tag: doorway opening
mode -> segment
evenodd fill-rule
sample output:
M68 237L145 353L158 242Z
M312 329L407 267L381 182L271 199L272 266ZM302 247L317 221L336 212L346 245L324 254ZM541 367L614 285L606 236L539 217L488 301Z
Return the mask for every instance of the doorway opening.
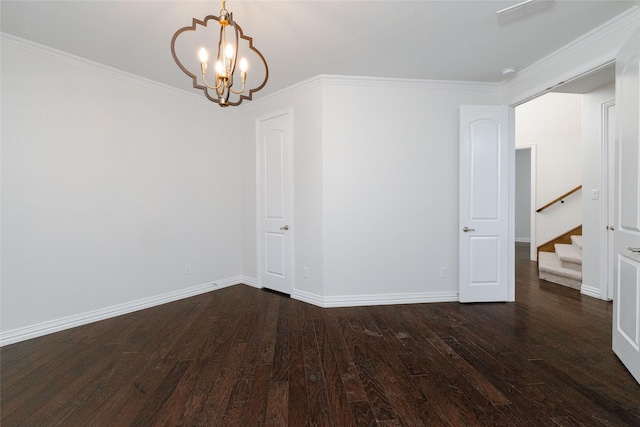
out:
M516 159L515 164L515 232L516 258L528 250L531 262L546 263L550 255L545 254L538 258L538 247L548 242L552 252L555 238L564 236L565 243L574 247L580 257L572 268L580 271L579 281L558 284L572 287L583 294L602 299L611 299L608 225L612 214L609 202L613 187L612 175L613 118L615 67L610 63L515 106ZM537 212L542 206L554 201L552 205L541 212ZM530 221L527 235L526 218ZM527 217L527 198L530 202ZM572 240L571 235L581 236Z

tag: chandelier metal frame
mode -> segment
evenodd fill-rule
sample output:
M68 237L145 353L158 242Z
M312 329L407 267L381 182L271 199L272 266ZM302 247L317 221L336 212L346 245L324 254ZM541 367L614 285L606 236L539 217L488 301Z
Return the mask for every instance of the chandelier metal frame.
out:
M253 93L259 91L266 85L269 75L268 65L263 55L253 44L253 39L243 33L242 29L233 18L233 14L227 11L223 0L220 16L208 15L202 21L193 17L191 26L180 28L173 36L171 40L171 52L174 60L181 70L190 77L194 88L203 90L205 97L223 107L240 105L243 100L252 100ZM198 81L198 76L187 69L179 60L175 50L176 41L182 33L190 31L197 31L197 26L207 27L208 22L213 20L220 24L220 38L217 44L216 83L215 85L207 83L206 74L208 69L207 58L201 58L201 73L202 85ZM265 71L265 77L260 85L251 89L245 94L246 70L243 65L240 77L242 88L239 92L232 89L237 62L239 40L246 40L250 50L254 52L264 65ZM226 33L228 29L234 32L235 46L232 46L233 55L228 55ZM239 95L236 101L231 100L232 94Z

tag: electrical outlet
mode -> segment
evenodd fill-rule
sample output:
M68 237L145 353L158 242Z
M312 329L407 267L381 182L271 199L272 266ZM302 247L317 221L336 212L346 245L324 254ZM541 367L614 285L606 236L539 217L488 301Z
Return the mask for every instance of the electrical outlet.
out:
M302 275L304 278L308 278L309 276L309 268L307 267L302 267Z
M447 276L447 268L445 267L441 267L440 272L440 277L442 278L446 278Z
M186 264L184 267L185 275L190 275L192 272L192 268L191 264Z

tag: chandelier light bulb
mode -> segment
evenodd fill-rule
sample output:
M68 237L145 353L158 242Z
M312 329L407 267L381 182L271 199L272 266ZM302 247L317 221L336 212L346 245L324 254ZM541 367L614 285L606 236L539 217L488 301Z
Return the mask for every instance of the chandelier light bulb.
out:
M199 52L199 58L201 62L202 63L206 63L208 59L208 53L205 48L201 48Z
M227 59L232 59L234 54L234 50L232 45L231 44L227 44L226 47L225 52Z
M244 58L243 57L240 61L240 68L242 72L246 72L248 68L248 63L246 59Z
M216 72L219 74L221 74L224 70L224 68L221 61L217 61L215 67Z

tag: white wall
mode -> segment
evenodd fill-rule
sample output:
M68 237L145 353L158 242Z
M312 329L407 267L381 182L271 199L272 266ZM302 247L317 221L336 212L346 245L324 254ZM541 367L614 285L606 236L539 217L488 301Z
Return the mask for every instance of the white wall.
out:
M536 182L536 209L545 205L565 193L582 184L582 106L581 95L550 93L516 107L516 146L536 146L537 161ZM536 214L536 245L538 246L582 224L582 205L580 191L566 198L564 203L558 203Z
M603 105L615 101L615 84L610 84L583 95L583 164L584 176L583 183L584 189L582 197L583 219L583 290L598 297L607 298L606 289L606 270L603 264L603 258L606 254L606 245L602 244L606 233L606 193L608 189L602 187L603 179L603 152L607 148L603 146L604 125L603 116ZM592 199L591 194L594 189L599 193L598 199ZM615 127L614 122L609 125Z
M174 90L30 44L2 39L2 216L1 331L5 332L72 317L81 323L83 316L170 294L176 295L199 286L231 278L240 274L241 191L240 151L235 131L238 116ZM231 130L219 138L214 134L217 128ZM185 264L192 265L192 274L185 276Z
M255 192L255 118L291 108L294 116L295 224L295 284L294 297L324 305L358 304L371 299L380 302L390 301L386 296L411 299L447 298L456 299L457 290L458 190L458 119L460 104L494 104L497 96L495 86L324 76L320 76L282 94L262 100L243 110L243 166L246 176L243 189L244 229L243 275L256 275ZM398 102L381 102L384 93L393 93ZM441 266L448 268L447 278L439 278ZM301 277L302 267L309 267L309 278Z
M325 133L324 138L324 229L325 294L330 300L345 301L335 297L351 297L355 300L371 299L383 303L395 297L415 295L415 299L432 300L440 296L457 300L458 282L458 200L459 106L463 104L492 104L496 102L496 91L489 88L449 84L442 82L415 82L411 84L389 80L353 82L336 80L326 84L324 102ZM447 268L447 277L440 278L441 267Z
M516 242L530 242L531 230L531 148L516 149L515 192L515 236Z

